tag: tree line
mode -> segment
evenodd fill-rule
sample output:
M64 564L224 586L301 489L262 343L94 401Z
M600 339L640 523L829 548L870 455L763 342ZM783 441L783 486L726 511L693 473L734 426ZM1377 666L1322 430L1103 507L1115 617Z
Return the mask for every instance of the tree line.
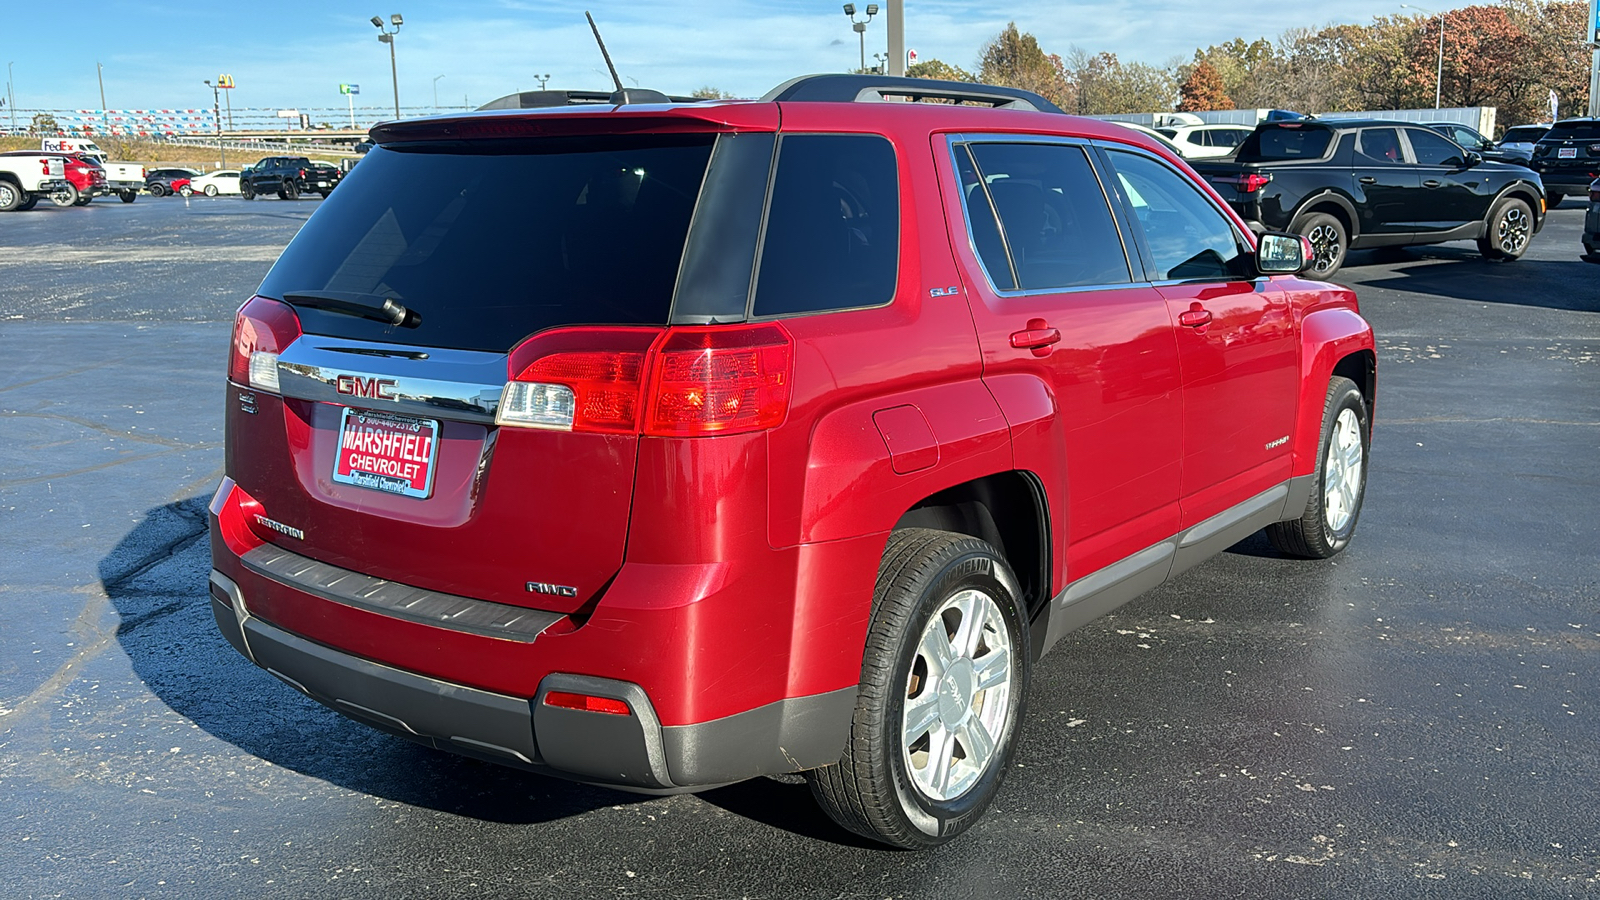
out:
M936 59L910 66L908 76L957 81L977 81L1026 89L1041 94L1068 112L1084 115L1242 108L1282 108L1308 113L1433 107L1437 90L1441 107L1495 106L1500 126L1549 121L1549 93L1555 92L1562 116L1580 114L1587 106L1591 47L1582 41L1589 6L1585 0L1502 0L1498 4L1469 6L1432 16L1378 16L1370 24L1288 29L1273 40L1236 38L1160 65L1122 61L1113 53L1091 53L1073 45L1062 55L1045 51L1034 36L1010 24L982 47L973 72Z

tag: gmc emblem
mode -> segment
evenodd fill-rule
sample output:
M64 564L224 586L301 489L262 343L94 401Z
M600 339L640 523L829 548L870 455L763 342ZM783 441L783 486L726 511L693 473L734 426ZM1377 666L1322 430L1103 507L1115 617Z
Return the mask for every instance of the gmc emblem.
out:
M353 375L343 374L337 376L336 389L339 393L362 398L373 398L391 400L395 399L394 391L396 384L394 379L371 378Z

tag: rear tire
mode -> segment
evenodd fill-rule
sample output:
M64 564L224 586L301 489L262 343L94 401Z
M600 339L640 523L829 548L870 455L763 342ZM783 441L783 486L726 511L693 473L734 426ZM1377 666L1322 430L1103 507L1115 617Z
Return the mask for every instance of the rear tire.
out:
M1291 230L1305 237L1311 242L1314 254L1312 263L1306 273L1312 277L1322 279L1331 278L1343 264L1348 251L1348 235L1342 222L1333 215L1322 212L1313 212L1296 223Z
M1522 199L1507 197L1496 203L1485 223L1485 235L1476 242L1481 254L1489 259L1511 261L1521 258L1530 243L1533 232L1533 219L1531 207Z
M297 200L301 194L298 186L293 180L285 180L279 194L280 198L287 200Z
M158 183L151 183L147 188L151 195L158 198L164 196L167 192L164 186Z
M219 195L219 190L215 184L207 184L203 190L204 194L208 197L215 197Z
M78 189L69 182L64 188L51 194L50 198L57 207L68 208L78 204L80 197Z
M1301 516L1297 519L1267 526L1266 534L1273 547L1286 554L1305 558L1324 559L1336 555L1348 546L1357 524L1365 489L1370 433L1366 405L1356 385L1347 378L1333 377L1328 386L1314 489Z
M119 199L125 203L131 203L135 202L138 196L137 191L129 190L119 192Z
M78 207L87 206L94 199L92 195L81 195L72 205Z
M901 848L922 849L944 843L974 825L999 790L1015 745L1031 668L1029 639L1018 584L1007 563L992 546L976 538L930 529L904 529L892 533L881 562L850 738L838 763L806 773L814 796L833 821L854 833Z
M1558 192L1547 192L1546 199L1546 203L1547 209L1554 209L1564 200L1565 195Z

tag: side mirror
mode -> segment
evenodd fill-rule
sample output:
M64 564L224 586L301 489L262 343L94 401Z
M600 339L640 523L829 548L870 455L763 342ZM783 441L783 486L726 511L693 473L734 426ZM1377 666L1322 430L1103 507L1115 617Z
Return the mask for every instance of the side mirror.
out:
M1465 167L1469 168L1480 164L1484 161L1482 155L1474 151L1469 150L1464 151L1465 159Z
M1282 274L1293 275L1305 272L1313 262L1314 252L1308 239L1301 235L1268 232L1259 235L1256 257L1256 268L1263 275Z

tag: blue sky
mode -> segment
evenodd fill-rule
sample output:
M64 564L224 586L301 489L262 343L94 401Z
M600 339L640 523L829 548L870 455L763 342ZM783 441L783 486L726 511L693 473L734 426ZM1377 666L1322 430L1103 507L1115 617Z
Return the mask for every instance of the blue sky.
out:
M233 107L345 108L339 82L361 84L360 106L392 105L388 54L369 18L401 12L405 19L396 44L402 107L442 104L482 103L504 94L538 87L537 75L549 74L551 88L609 89L609 81L582 14L592 10L625 82L675 93L709 85L751 97L796 74L845 70L858 65L858 42L838 2L659 0L655 2L495 0L366 0L364 4L314 3L267 4L282 15L259 15L252 4L219 4L188 0L95 0L71 10L55 3L11 0L1 18L9 35L0 63L8 62L19 108L99 108L96 62L104 66L106 105L113 109L210 107L211 95L203 80L225 72L236 77ZM1357 0L1325 5L1266 0L1015 0L1009 4L906 0L907 43L924 59L934 58L971 68L983 43L1012 20L1037 36L1047 51L1065 53L1072 44L1091 52L1114 51L1124 60L1157 63L1236 36L1270 38L1290 27L1368 21L1374 15L1404 12L1388 0ZM882 15L867 31L867 54L886 50Z

